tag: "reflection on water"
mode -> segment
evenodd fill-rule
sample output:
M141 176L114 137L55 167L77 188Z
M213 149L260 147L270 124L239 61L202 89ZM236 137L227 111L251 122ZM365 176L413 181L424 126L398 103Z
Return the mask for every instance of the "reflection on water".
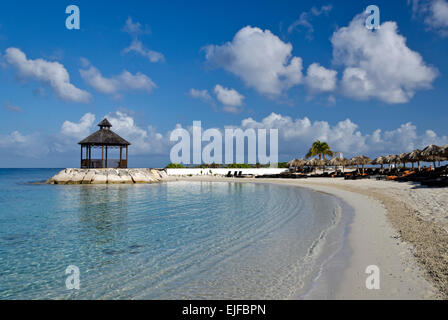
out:
M127 298L162 299L185 298L191 299L216 298L287 298L298 288L304 287L305 277L314 269L310 250L322 233L334 223L333 206L330 197L295 188L259 184L174 182L166 184L140 185L65 186L16 186L15 194L21 197L20 201L10 193L12 175L0 171L6 179L0 180L0 197L6 202L0 209L0 298L53 298L104 299ZM65 268L72 264L78 266L81 273L81 291L68 291L65 287Z
M112 187L108 186L96 187L87 186L78 188L79 194L79 217L83 230L84 236L100 245L104 245L109 243L113 243L121 235L127 230L126 219L128 212L128 187Z

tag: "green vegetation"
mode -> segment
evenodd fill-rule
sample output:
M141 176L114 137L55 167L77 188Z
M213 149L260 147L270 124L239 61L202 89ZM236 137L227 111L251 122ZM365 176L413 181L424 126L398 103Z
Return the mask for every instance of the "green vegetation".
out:
M228 165L227 164L227 168L252 168L252 166L248 164L243 164L233 163Z
M289 162L280 162L278 164L278 168L288 168L288 167L287 163Z
M179 169L181 168L185 168L182 164L172 163L168 164L165 168L169 169L171 168L175 168Z
M178 169L181 168L195 168L206 169L227 168L232 169L245 168L249 169L250 168L269 168L271 164L262 164L258 163L256 164L234 163L226 165L224 164L218 164L212 163L212 164L190 165L185 166L181 164L171 163L164 168ZM278 168L287 168L287 162L281 162L279 163L278 164ZM210 170L209 171L211 174Z
M321 161L323 157L324 161L326 159L325 157L326 155L331 156L333 155L333 152L330 147L326 142L322 142L318 140L316 140L313 144L305 158L309 158L314 156L318 156Z

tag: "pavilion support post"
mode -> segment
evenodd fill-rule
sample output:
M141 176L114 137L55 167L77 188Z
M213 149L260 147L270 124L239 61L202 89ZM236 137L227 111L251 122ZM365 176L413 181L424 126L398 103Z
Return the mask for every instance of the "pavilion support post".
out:
M119 167L122 168L123 167L122 158L122 149L124 148L120 147L120 158Z
M86 146L86 154L87 168L90 168L89 159L90 155L89 157L89 146Z
M104 146L102 146L102 155L101 162L101 166L104 167Z
M128 147L126 144L126 169L128 166Z
M83 147L81 144L81 152L80 159L81 157L80 162L80 168L82 168L82 162L83 158L82 160L83 156Z
M105 168L108 168L108 148L106 145L106 157Z

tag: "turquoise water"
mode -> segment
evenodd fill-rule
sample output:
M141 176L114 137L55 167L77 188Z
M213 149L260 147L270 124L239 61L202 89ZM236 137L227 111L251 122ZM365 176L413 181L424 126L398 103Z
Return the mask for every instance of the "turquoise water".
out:
M174 182L146 185L118 185L88 186L38 185L27 182L45 180L60 170L54 169L0 169L0 299L275 299L286 299L303 295L309 290L313 280L319 270L327 234L339 222L340 208L338 200L328 195L313 192L302 188L261 184L214 182ZM66 277L65 270L71 264L80 269L80 290L68 290L65 285Z

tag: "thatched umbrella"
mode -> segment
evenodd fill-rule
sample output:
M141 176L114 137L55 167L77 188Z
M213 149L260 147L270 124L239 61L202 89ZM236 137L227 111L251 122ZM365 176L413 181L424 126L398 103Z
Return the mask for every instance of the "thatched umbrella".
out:
M359 171L359 165L363 166L362 167L362 172L364 175L364 167L365 165L370 164L371 160L369 157L362 155L363 156L354 157L351 159L352 163L357 165L358 169L358 173Z
M423 160L422 151L418 149L416 149L408 154L407 159L412 162L412 169L414 169L414 163L417 162L418 164L418 169L420 172L420 161L422 161Z
M325 165L325 161L317 158L313 158L313 159L307 162L306 165L311 166L316 168L320 166L324 166Z
M337 166L340 166L341 164L341 158L337 157L336 157L332 158L332 159L328 161L328 165L333 166L334 166L336 172L337 170Z
M398 160L399 162L398 156L394 155L389 155L385 157L384 156L385 162L385 163L389 164L389 171L393 170L392 169L392 164L397 163Z
M306 160L302 159L298 159L294 158L294 159L287 163L287 165L290 169L293 168L297 171L298 168L303 168L307 162Z
M312 166L321 166L325 165L325 161L317 158L313 158L312 160L308 161L308 164Z
M337 166L342 166L343 168L343 172L345 172L345 166L346 166L350 164L350 160L346 159L341 156L342 157L335 157L330 160L329 160L327 164L335 167L335 171L337 170Z
M298 166L298 164L300 160L295 158L293 159L287 163L287 166L290 168L297 168Z
M307 161L308 160L306 160L302 158L303 159L299 159L297 164L298 166L298 167L302 168L306 165Z
M390 160L392 160L394 164L396 169L400 168L399 167L400 162L401 164L401 160L400 155L392 155L392 159Z
M350 165L351 164L351 160L345 158L341 158L340 160L340 164L343 168L343 173L345 173L345 167Z
M402 153L399 156L400 161L404 166L405 167L406 167L406 163L409 161L408 157L408 153L404 153L406 152Z
M381 156L375 159L371 162L372 164L381 165L381 170L383 170L383 167L386 162L387 164L385 157L383 156Z
M363 155L358 157L358 163L362 165L362 172L364 175L364 169L365 165L367 165L371 163L371 159L368 157Z
M439 160L444 159L444 149L441 147L434 145L430 145L424 149L421 154L424 158L426 162L427 161L433 162L434 166L435 169L436 167L436 161L441 161Z
M359 170L360 160L358 156L354 156L356 157L352 157L350 160L351 164L356 165L357 167L358 174L360 172Z

